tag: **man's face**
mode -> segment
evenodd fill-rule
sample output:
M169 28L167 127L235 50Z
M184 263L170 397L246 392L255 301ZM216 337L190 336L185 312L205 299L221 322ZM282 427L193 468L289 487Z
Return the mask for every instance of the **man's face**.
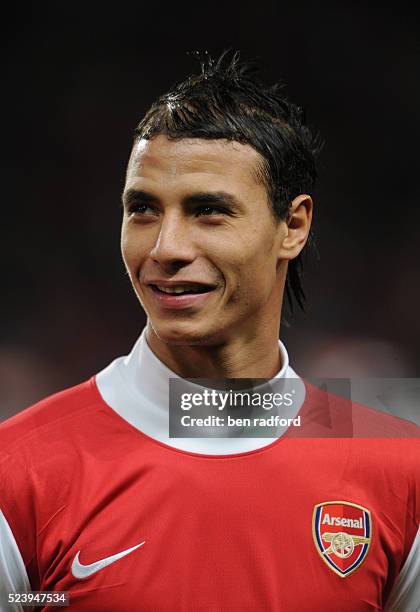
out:
M279 264L278 251L287 230L286 224L275 220L270 208L265 186L256 176L259 155L251 146L223 140L188 139L170 140L163 134L149 140L141 140L134 146L128 167L123 197L124 209L121 243L123 258L133 286L158 338L164 342L178 344L217 344L239 334L244 338L253 337L265 326L278 325L286 268ZM180 290L184 293L167 293Z

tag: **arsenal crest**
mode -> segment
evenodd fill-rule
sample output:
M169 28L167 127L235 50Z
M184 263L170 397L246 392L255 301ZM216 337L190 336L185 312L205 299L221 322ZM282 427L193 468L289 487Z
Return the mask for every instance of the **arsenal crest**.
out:
M359 505L343 501L322 502L315 506L313 514L313 536L316 547L322 559L335 573L344 578L356 570L362 563L368 554L372 536L372 524L369 510Z

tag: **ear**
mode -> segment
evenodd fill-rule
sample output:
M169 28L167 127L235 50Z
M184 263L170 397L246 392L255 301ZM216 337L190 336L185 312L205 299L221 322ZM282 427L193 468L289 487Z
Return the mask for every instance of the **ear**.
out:
M279 253L279 259L291 260L297 257L304 247L308 237L312 220L313 202L311 197L306 194L301 194L292 201L288 211L287 217L284 223L286 226L286 234L280 246Z

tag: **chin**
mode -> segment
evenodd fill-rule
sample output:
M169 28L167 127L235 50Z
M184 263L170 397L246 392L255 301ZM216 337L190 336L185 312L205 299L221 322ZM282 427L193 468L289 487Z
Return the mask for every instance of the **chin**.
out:
M200 346L211 345L217 343L217 338L220 337L221 330L211 330L207 327L196 325L192 325L191 322L182 322L162 323L150 320L151 327L160 341L170 345L193 345Z

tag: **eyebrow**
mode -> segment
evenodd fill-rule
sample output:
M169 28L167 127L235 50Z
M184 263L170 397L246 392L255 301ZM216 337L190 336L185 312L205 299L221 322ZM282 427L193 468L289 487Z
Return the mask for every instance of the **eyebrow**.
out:
M243 208L239 200L233 195L224 191L217 191L213 192L197 192L189 195L183 198L182 203L184 205L203 204L215 204L227 206L233 211L238 211L243 209ZM127 207L134 202L140 202L147 203L159 201L157 197L145 191L132 188L123 193L122 200L124 206Z
M141 190L129 189L123 193L122 198L122 202L125 207L129 206L133 202L149 202L156 201L156 199L153 195Z

